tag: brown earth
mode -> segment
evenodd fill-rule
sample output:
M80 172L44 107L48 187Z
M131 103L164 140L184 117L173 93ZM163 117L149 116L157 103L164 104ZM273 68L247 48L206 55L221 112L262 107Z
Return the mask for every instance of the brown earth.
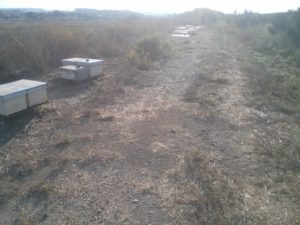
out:
M231 37L211 30L204 30L189 39L174 39L176 50L175 56L159 69L148 71L127 71L115 61L107 63L104 76L100 79L76 84L59 80L54 73L48 76L50 102L33 111L25 112L10 119L0 129L1 164L0 171L0 224L143 224L147 225L176 224L203 224L205 215L201 215L200 203L204 192L203 186L214 186L225 181L228 187L238 194L242 206L238 209L245 220L231 224L297 224L299 220L299 178L292 170L275 170L270 157L257 153L258 139L270 130L275 131L274 142L287 138L291 142L297 142L298 126L291 122L283 122L284 115L259 111L249 104L253 97L248 84L249 74L244 73L243 68L253 53ZM196 173L190 171L199 167L185 166L196 151L200 159L192 162L206 165ZM214 192L227 192L227 189L217 188ZM204 179L202 173L215 174ZM294 130L295 137L286 134Z

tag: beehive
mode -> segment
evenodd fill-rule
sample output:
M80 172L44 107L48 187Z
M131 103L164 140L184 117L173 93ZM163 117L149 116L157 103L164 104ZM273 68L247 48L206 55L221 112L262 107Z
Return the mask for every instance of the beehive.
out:
M47 102L48 98L47 93L47 84L43 82L22 79L22 80L0 85L0 115L4 116L8 116L15 113L40 104Z
M77 77L82 77L79 75L76 76L77 71L79 74L83 68L80 67L88 68L88 77L85 79L96 77L102 74L103 68L103 60L96 59L80 58L69 58L67 59L63 59L62 61L63 67L61 67L65 72L68 71L74 74L74 79L75 81ZM78 68L80 68L76 70L75 67L65 68L67 66L75 66ZM63 75L62 78L64 78Z
M61 76L63 79L70 80L84 80L89 78L90 77L89 73L89 69L85 67L72 65L68 65L60 67L63 72Z

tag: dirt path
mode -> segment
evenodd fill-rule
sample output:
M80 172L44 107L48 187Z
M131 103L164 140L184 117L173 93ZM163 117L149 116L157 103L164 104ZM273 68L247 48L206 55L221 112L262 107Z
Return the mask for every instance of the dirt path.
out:
M189 217L195 206L197 191L190 187L183 192L180 186L170 178L180 167L186 156L199 149L214 159L215 167L226 174L229 180L233 177L244 184L246 179L255 180L264 172L253 151L253 140L257 121L266 115L246 105L249 94L246 78L240 68L246 57L241 53L246 50L227 37L207 30L190 39L177 39L178 53L161 70L141 72L132 75L133 85L127 86L124 91L112 104L103 105L97 103L97 97L91 102L89 98L102 81L97 81L81 86L75 90L65 88L65 93L72 94L60 96L56 93L57 89L50 85L51 95L53 100L44 110L39 118L24 118L25 124L30 121L30 126L25 126L22 132L4 142L1 158L4 166L8 164L7 171L1 171L2 187L8 190L0 196L0 215L3 225L15 223L26 224L36 223L43 224L189 224L196 223L197 219ZM254 193L251 181L249 187L245 192L246 198ZM113 72L106 75L114 76ZM74 91L82 92L76 95ZM265 197L264 193L258 196ZM278 212L283 213L279 207Z

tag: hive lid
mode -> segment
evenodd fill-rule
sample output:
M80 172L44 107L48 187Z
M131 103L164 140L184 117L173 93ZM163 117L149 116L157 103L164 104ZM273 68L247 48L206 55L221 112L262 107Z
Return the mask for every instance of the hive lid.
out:
M42 86L47 84L44 82L35 81L23 79L17 81L4 84L0 85L0 97L1 97L13 94L20 92L25 92L26 90Z
M73 65L97 65L102 63L103 61L104 60L97 59L81 58L69 58L67 59L62 59L62 63L65 63Z

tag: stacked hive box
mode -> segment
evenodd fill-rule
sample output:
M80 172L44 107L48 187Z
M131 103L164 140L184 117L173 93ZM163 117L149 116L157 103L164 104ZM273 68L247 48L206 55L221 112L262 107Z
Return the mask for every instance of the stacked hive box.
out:
M47 102L48 99L47 94L47 84L43 82L34 81L30 80L23 80L25 79L17 81L0 85L0 116L8 116L15 113L40 104Z
M60 76L64 79L71 80L83 80L99 76L102 72L103 68L103 60L96 59L76 58L70 58L68 59L63 59L62 61L63 67L59 67L65 72Z

